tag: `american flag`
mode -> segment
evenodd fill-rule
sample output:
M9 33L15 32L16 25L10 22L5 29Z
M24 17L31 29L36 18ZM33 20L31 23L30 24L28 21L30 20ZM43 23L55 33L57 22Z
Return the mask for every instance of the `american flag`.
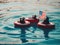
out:
M39 18L43 20L46 18L46 13L42 11L39 11L39 16L40 14Z

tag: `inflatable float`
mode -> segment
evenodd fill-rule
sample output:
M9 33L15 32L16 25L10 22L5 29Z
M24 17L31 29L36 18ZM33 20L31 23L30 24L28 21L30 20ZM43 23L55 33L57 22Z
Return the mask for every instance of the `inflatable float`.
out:
M46 28L50 29L54 29L55 28L55 24L51 22L48 24L44 24L41 22L40 22L36 25L40 28L45 28L46 30Z
M30 23L29 21L25 21L25 23L20 23L20 21L15 21L14 23L14 27L17 28L23 27L27 27L31 24Z
M29 21L31 23L38 23L39 21L39 19L38 19L26 18L26 21Z

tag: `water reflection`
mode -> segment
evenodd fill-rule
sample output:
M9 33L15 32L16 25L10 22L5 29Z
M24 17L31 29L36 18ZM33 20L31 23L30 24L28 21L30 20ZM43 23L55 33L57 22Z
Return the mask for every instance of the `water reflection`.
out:
M42 30L45 38L47 39L50 38L49 33L54 30L55 30L55 27L51 29L52 28L48 29L50 28L43 28L37 27Z
M27 40L26 39L26 29L28 29L28 27L21 27L21 36L20 36L23 43L29 41Z

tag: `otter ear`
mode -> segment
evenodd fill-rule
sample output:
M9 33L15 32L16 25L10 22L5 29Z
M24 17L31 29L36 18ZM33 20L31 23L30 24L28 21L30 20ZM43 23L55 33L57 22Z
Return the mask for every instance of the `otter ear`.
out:
M34 15L35 17L37 16L35 15Z
M47 15L46 18L49 18Z
M35 14L35 16L36 16L36 15Z

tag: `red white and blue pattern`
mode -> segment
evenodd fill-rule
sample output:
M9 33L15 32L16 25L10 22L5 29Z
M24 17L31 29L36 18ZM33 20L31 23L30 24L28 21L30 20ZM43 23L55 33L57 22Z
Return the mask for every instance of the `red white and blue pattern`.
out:
M40 18L39 16L39 18L43 20L46 18L46 13L42 11L39 11Z

